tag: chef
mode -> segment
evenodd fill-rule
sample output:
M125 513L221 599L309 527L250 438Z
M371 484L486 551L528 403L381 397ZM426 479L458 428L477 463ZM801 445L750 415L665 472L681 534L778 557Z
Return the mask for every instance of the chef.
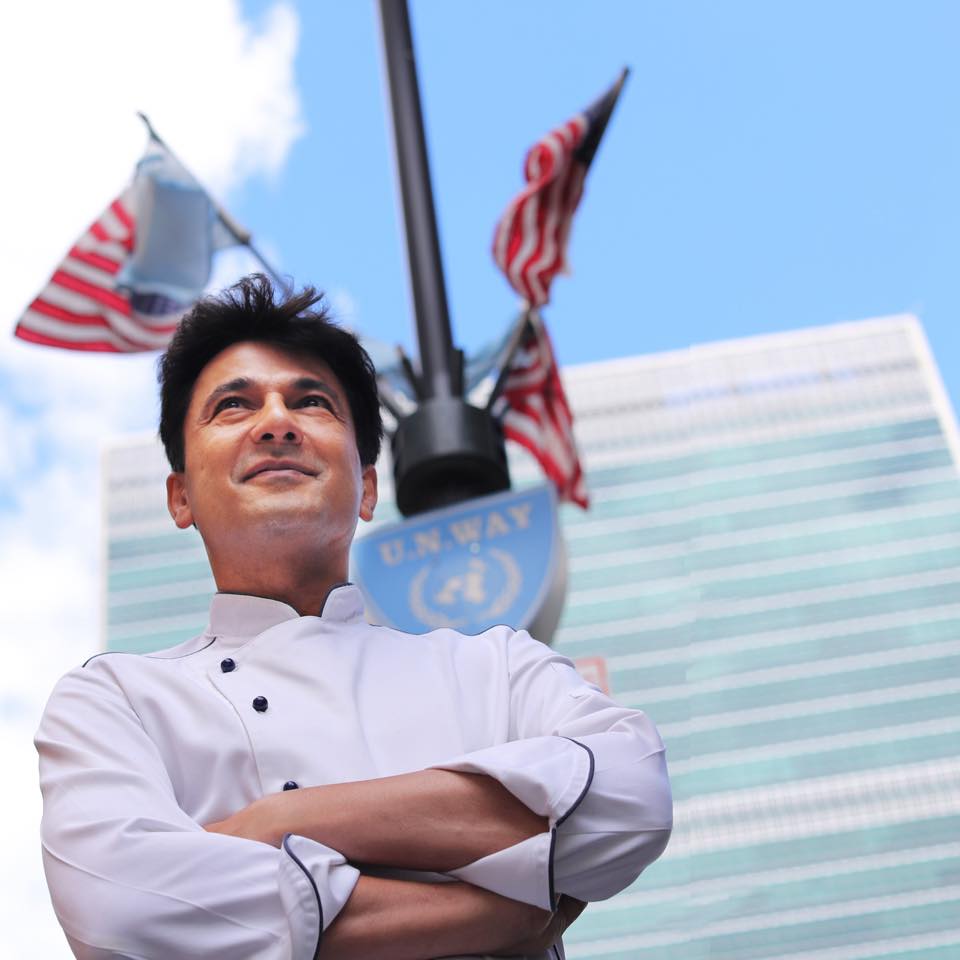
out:
M569 661L525 634L502 625L472 637L445 628L417 637L365 622L361 592L347 581L348 553L358 520L371 520L377 500L376 462L382 435L374 369L356 340L329 320L312 288L279 301L265 277L249 277L217 297L204 299L185 317L160 363L161 435L172 469L166 484L170 514L178 528L198 528L218 587L203 634L155 654L101 653L67 674L52 692L36 737L44 797L41 849L55 911L77 958L222 958L411 960L487 956L561 960L563 932L590 900L608 898L628 885L664 850L671 829L671 800L661 740L644 713L620 707L579 677Z

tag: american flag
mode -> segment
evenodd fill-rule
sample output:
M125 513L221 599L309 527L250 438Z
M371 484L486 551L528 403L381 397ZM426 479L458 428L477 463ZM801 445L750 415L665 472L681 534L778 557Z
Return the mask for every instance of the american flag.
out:
M184 306L158 295L137 295L117 285L116 276L134 248L136 227L132 186L114 200L66 254L41 292L26 309L14 331L16 336L33 343L75 350L101 352L136 352L162 349L172 335Z
M536 143L525 158L526 188L509 204L494 233L493 256L516 291L525 299L528 309L526 326L518 349L514 354L501 391L507 405L503 418L504 435L528 449L557 488L559 498L587 509L589 500L572 429L573 417L562 386L549 336L535 309L548 301L550 284L557 273L566 268L566 249L573 216L583 192L584 180L628 73L625 68L613 86L595 103Z
M502 421L505 436L529 450L537 459L549 479L554 483L560 500L574 502L586 510L589 502L572 428L573 418L563 389L549 336L542 322L535 312L530 311L519 347L515 353L501 393L507 404Z
M493 256L513 287L532 308L548 303L550 285L554 277L566 267L566 249L573 216L582 195L585 177L627 75L626 68L612 87L590 107L544 137L531 148L525 160L524 174L527 184L508 206L496 228L493 243Z

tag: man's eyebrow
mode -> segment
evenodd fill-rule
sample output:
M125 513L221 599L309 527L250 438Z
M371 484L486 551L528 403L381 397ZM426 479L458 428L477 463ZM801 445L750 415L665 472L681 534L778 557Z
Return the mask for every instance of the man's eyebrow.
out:
M330 384L320 379L306 376L298 378L293 384L293 388L297 390L317 390L325 393L335 400L339 400L339 392Z
M224 394L242 391L248 389L252 384L250 379L246 377L239 377L219 385L210 392L203 405L205 410L212 401Z

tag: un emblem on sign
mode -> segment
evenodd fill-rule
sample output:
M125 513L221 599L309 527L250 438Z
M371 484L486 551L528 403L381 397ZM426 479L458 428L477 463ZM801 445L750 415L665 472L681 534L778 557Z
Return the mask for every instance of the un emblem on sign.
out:
M503 616L512 606L519 594L523 583L522 571L511 554L502 549L488 548L482 556L480 547L465 565L457 564L453 569L438 564L439 569L424 566L413 579L410 590L410 606L413 613L423 622L433 627L447 627L462 630L474 621L496 623L505 622ZM461 615L454 617L449 614L456 610Z
M562 599L565 568L552 488L542 487L480 498L374 530L353 545L354 577L365 593L371 618L406 632L419 633L442 626L473 634L498 624L530 628L550 605L557 606L557 585Z

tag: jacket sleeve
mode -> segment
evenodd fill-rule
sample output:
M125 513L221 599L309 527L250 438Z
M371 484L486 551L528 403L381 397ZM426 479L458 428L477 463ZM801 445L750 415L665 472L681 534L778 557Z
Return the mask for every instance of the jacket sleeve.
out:
M102 671L88 668L73 671L60 681L48 703L36 737L44 805L41 830L44 867L56 913L77 958L164 958L190 955L229 960L252 957L274 960L313 960L323 933L349 898L359 874L338 852L304 837L287 835L280 849L259 842L207 832L180 809L161 756L117 683Z
M453 872L458 878L549 910L563 893L587 901L608 898L628 886L665 849L672 826L672 802L662 742L652 722L641 712L621 707L578 675L572 663L521 631L509 639L510 741L436 765L445 769L485 774L495 779L533 811L549 819L549 831Z

